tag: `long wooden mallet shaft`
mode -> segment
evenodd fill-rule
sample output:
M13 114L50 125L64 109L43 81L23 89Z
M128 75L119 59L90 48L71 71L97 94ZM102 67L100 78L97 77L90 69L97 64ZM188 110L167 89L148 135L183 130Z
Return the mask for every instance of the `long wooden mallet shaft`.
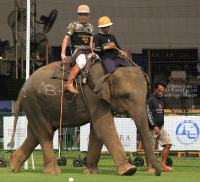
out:
M59 139L59 154L58 159L60 159L60 147L62 140L62 136L61 138L62 132L62 108L63 98L64 84L64 64L63 62L62 71L62 86L61 90L60 105L60 131L59 136L60 134Z

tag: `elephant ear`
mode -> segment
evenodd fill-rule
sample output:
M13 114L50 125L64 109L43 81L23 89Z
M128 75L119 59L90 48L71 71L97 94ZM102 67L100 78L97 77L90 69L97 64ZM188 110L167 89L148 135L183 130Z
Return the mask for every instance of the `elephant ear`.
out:
M109 82L108 78L110 77L110 74L108 74L104 76L99 80L98 80L93 91L95 93L101 98L105 100L106 100L109 104L111 100L111 96Z

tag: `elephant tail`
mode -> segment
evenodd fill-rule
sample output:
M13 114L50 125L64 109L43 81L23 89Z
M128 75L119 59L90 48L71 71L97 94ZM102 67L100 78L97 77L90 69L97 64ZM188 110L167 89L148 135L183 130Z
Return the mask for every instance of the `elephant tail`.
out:
M9 142L7 146L11 148L15 147L14 146L14 137L15 135L17 122L19 114L20 108L20 96L18 96L17 107L16 106L15 117L14 121L13 132L12 137L10 143Z

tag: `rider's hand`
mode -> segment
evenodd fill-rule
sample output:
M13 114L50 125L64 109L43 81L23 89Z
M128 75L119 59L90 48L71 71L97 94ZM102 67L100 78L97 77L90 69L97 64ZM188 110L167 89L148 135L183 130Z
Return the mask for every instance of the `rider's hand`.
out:
M66 63L66 59L62 59L62 63Z
M61 58L63 63L66 63L66 55L62 54L61 53Z
M110 49L115 49L116 47L115 43L113 42L112 42L108 45Z
M161 133L160 129L156 126L155 128L154 126L154 131L156 134L161 135Z
M126 57L127 57L127 53L122 51L120 53L121 56Z
M93 51L91 54L91 57L96 57L96 55Z

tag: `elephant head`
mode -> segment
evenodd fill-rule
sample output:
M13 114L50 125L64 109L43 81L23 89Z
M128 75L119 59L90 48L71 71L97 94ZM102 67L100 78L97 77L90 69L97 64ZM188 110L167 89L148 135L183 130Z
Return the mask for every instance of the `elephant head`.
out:
M144 109L146 101L147 89L147 82L145 78L143 73L138 69L137 68L133 70L131 66L126 68L119 68L113 73L115 74L109 74L102 77L96 84L94 91L99 97L105 100L110 104L111 110L112 110L120 114L126 114L130 117L134 114L133 107L134 109L136 103L140 104L136 106L136 110L138 110L142 107ZM144 113L147 113L144 111L143 109Z

